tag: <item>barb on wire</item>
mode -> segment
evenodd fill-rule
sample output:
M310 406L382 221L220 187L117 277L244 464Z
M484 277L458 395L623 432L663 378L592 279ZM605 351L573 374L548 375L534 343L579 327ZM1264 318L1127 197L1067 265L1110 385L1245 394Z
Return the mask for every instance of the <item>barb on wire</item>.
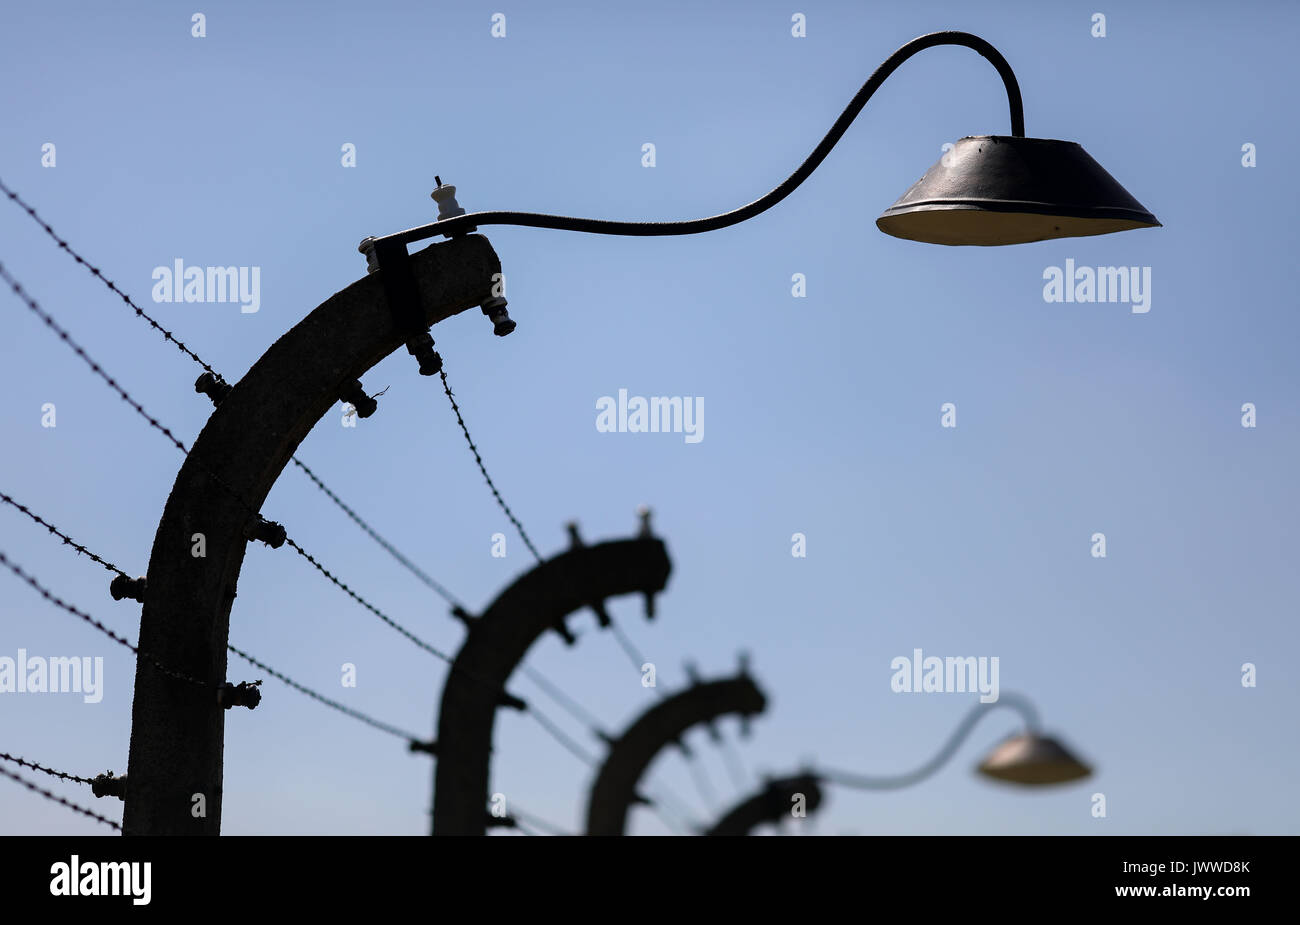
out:
M78 776L55 770L0 751L0 760L6 760L17 764L57 778L83 784L92 784L92 779Z
M479 451L470 434L448 382L445 366L439 373L446 393L461 429L471 450L480 471L496 501L516 529L526 546L539 563L545 561L527 534L522 524L506 503L487 471Z
M48 799L85 816L109 826L118 831L122 831L121 824L75 804L11 772L4 767L0 767L0 774L17 782L32 791Z

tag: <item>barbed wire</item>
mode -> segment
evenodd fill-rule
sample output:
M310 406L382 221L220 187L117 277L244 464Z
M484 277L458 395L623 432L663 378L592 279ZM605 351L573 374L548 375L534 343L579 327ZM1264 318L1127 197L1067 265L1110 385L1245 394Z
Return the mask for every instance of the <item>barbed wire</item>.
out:
M232 645L227 644L227 649L278 680L319 702L376 728L410 741L420 741L418 737L333 700L307 687ZM58 528L13 499L7 494L0 492L0 500L17 508L33 520L64 540L65 545L73 546L77 551L121 575L126 574L107 560L99 556L84 546L76 543ZM0 758L11 757L0 753ZM85 782L83 778L74 778Z
M57 778L87 785L93 783L92 779L70 774L43 766L37 763L28 761L20 757L0 752L0 760L6 760L17 764Z
M460 601L446 587L423 571L372 527L330 489L323 482L309 467L295 456L290 459L308 478L360 528L409 571L446 601L454 606L462 606Z
M514 526L528 549L539 563L544 562L543 558L527 534L522 524L506 503L487 471L479 451L470 434L448 382L445 366L439 372L445 391L460 427L471 450L477 465L493 496L500 507Z
M154 428L160 432L171 442L188 456L188 448L172 432L151 415L75 341L71 337L68 331L58 324L53 317L40 306L36 301L9 272L2 262L0 265L0 276L26 305L33 312L52 330L102 379L126 402Z
M331 708L377 729L411 742L420 742L420 738L399 728L373 718L359 711L331 699L301 684L232 645L227 643L227 649L250 664L303 694Z
M205 687L215 687L211 683L199 680L167 667L150 654L142 650L114 632L98 620L58 597L0 551L0 564L7 568L34 589L47 601L83 620L114 641L133 652L136 656L150 664L161 673L176 680Z
M64 545L71 546L79 555L84 555L109 570L123 577L130 578L124 571L112 563L100 557L36 514L23 504L17 501L9 495L0 490L0 501L13 507L62 540Z
M122 831L121 824L71 802L33 783L1 766L0 774L19 783L28 789L48 799L85 816L109 826L118 831Z
M451 665L454 661L454 657L420 638L360 595L323 565L312 555L305 550L292 538L286 537L285 543L290 546L332 583L342 590L355 601L416 646Z
M148 314L101 272L99 268L87 261L62 238L55 231L38 213L13 190L0 179L0 191L21 208L54 240L59 247L70 255L79 265L83 265L95 277L101 280L110 290L116 294L142 318L163 335L165 339L173 343L186 355L196 362L206 371L216 376L220 376L213 368Z

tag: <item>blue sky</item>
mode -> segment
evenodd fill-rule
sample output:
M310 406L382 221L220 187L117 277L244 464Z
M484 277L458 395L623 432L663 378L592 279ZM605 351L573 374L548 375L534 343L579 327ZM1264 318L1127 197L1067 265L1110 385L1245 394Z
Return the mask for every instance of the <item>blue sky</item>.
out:
M1299 832L1295 599L1297 425L1294 118L1296 8L1280 3L1111 4L1104 39L1091 36L1093 7L1075 3L660 3L624 9L593 3L203 4L208 36L192 38L189 9L167 4L6 6L0 173L80 251L233 381L309 310L365 273L356 242L434 219L433 175L457 185L462 206L629 219L687 219L729 210L767 192L799 164L875 66L904 41L937 29L966 29L991 41L1016 69L1030 136L1076 140L1164 223L1164 228L1003 248L941 248L885 237L873 221L962 135L1009 133L1006 97L994 69L967 48L928 49L892 76L812 179L772 211L728 230L683 238L631 239L507 227L483 228L502 260L516 333L497 339L476 310L434 328L454 388L496 483L547 555L564 548L570 518L590 541L633 534L637 504L650 504L675 566L655 624L642 621L639 598L611 606L671 690L690 658L706 677L731 673L743 648L771 702L740 749L751 776L819 763L881 775L921 765L975 702L975 694L893 694L890 659L912 653L999 657L1002 689L1023 692L1098 774L1064 788L1029 793L977 778L971 767L1018 722L996 711L941 773L908 791L860 794L838 788L806 831L821 833L1267 834ZM131 573L141 575L180 458L6 291L0 355L0 487ZM338 407L316 426L299 453L347 501L476 610L531 563L479 477L443 394L401 350L365 377L370 391L389 386L376 416L345 430ZM263 706L226 717L224 833L422 833L428 829L430 760L268 679ZM403 641L291 554L256 545L245 558L230 640L305 683L404 728L431 731L446 667ZM104 656L105 698L93 706L72 695L0 694L0 749L79 774L126 770L133 678L131 656L5 575L0 575L0 654ZM149 410L189 443L210 411L191 386L199 370L58 249L12 203L0 203L0 260ZM462 638L444 605L367 539L294 470L285 471L263 509L371 599L444 649ZM527 718L499 718L492 789L565 829L579 830L591 773ZM528 659L617 731L651 703L631 665L587 615L576 648L545 638ZM140 605L108 598L106 573L0 507L0 548L71 601L134 640ZM151 303L152 269L173 262L261 267L261 306ZM705 436L598 433L595 402L617 392L705 398ZM1042 272L1065 263L1151 267L1151 306L1045 303ZM0 781L0 831L11 834L109 831ZM661 758L652 775L705 821L737 796L719 755L694 735L720 799L706 807L679 756ZM636 811L632 832L667 832L651 812ZM525 678L511 689L564 718ZM358 665L358 688L340 687L342 663ZM93 804L83 788L50 782L60 794ZM942 403L957 405L957 428L940 427ZM807 37L790 36L792 13L807 14ZM509 536L505 559L489 554L495 532ZM1242 663L1257 665L1258 687L1241 686ZM794 532L807 535L807 558L790 556ZM1107 558L1090 555L1093 533L1106 533ZM356 144L357 167L340 166L342 144ZM1257 405L1257 427L1240 426L1244 402ZM1107 818L1093 818L1091 794L1106 794ZM492 13L506 14L506 37L490 36ZM806 274L807 297L791 297L792 274ZM42 404L56 404L57 427L41 427ZM57 167L40 166L44 143L56 143ZM1241 166L1244 143L1256 145L1258 167Z

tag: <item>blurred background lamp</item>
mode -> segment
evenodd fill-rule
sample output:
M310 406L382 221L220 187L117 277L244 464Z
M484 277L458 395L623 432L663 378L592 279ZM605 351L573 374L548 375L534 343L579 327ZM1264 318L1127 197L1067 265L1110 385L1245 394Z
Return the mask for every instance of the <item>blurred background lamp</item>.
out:
M1062 783L1089 776L1092 770L1053 738L1034 733L1011 736L995 747L978 769L981 774L1000 780L1025 785L1042 785Z

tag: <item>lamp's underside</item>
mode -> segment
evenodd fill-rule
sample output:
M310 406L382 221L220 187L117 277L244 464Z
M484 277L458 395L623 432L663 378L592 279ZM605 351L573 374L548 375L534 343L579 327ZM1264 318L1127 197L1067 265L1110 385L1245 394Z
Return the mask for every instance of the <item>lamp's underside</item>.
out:
M1026 734L1012 737L1000 744L980 766L979 771L984 775L1009 782L1028 785L1040 785L1062 783L1088 776L1092 771L1055 739L1035 734Z
M1063 237L1088 236L1145 227L1160 227L1160 223L1075 142L1008 136L972 136L961 140L876 221L879 228L892 236L934 244L987 246L1024 243Z
M1024 243L1063 237L1089 236L1153 226L1151 222L1133 218L1073 217L1029 212L993 211L968 204L951 205L927 205L899 214L882 216L877 222L879 229L895 237L935 244L989 246Z

